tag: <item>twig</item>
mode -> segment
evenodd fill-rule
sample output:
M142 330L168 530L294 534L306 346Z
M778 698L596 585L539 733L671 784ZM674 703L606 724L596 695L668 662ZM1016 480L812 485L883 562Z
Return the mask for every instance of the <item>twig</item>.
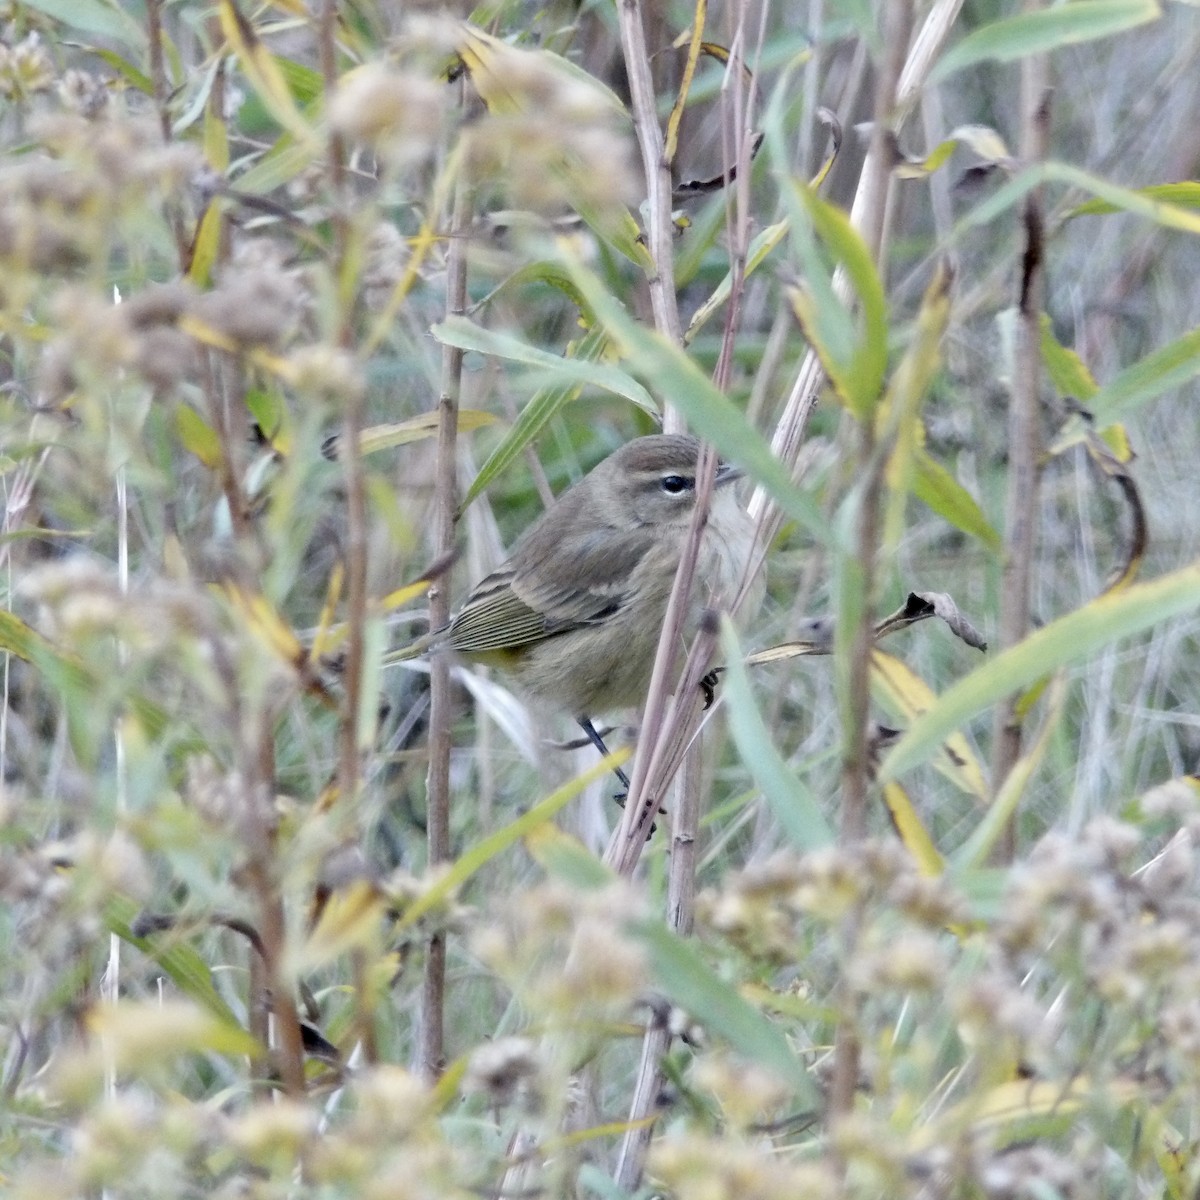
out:
M430 659L429 764L427 791L427 840L429 865L450 859L450 837L451 674L449 658L436 654ZM457 421L464 351L451 346L443 347L435 487L435 553L439 558L452 552L455 543L457 499L456 453ZM428 938L421 1001L421 1019L416 1054L417 1068L428 1080L439 1076L445 1061L444 1001L445 997L446 943L444 931L436 931ZM469 224L470 198L468 182L460 176L456 184L447 258L447 314L460 316L467 308L467 229ZM429 592L431 628L436 629L448 624L450 616L449 571Z
M646 242L654 268L648 284L656 329L676 344L682 343L682 330L679 317L674 276L674 230L671 214L672 187L671 166L665 159L664 140L657 113L657 103L645 37L643 6L640 0L618 0L617 11L624 60L630 88L633 121L642 161L647 193L646 218ZM682 430L682 420L672 409L664 415L664 427L669 433Z
M1045 213L1041 188L1028 194L1022 209L1024 241L1008 428L1008 484L1005 508L1005 551L997 641L1001 651L1019 642L1028 631L1043 437L1040 400L1041 354L1041 317L1045 279L1044 246ZM1029 163L1043 161L1048 151L1049 115L1048 62L1044 55L1027 57L1022 64L1022 158ZM992 790L997 793L1021 754L1022 732L1014 695L996 708L993 736ZM999 851L1010 860L1015 850L1015 827L1011 823ZM1038 0L1027 0L1026 10L1040 8Z
M843 565L848 587L858 589L857 622L850 637L843 718L842 803L840 838L843 845L851 846L866 836L869 765L867 724L869 712L871 664L874 640L874 611L884 472L882 457L877 451L874 420L866 419L859 422L858 470L864 481L858 503L854 560ZM887 196L891 173L889 139L898 98L898 87L910 32L911 6L897 0L885 6L884 33L885 54L877 80L871 143L859 190L873 200L864 206L858 227L882 274L880 257L886 230ZM828 1115L838 1117L852 1111L861 1049L852 1015L848 1010L836 1033ZM846 918L842 932L843 944L852 948L861 916L853 911Z

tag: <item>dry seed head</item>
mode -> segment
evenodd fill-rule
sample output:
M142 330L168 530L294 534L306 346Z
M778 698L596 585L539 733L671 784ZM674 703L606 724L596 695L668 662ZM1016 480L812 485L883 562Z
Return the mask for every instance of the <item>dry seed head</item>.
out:
M466 1091L484 1094L493 1105L509 1105L523 1093L532 1095L535 1105L538 1091L537 1083L541 1070L534 1042L522 1037L507 1037L481 1045L471 1055L463 1086Z
M1082 1182L1079 1166L1068 1157L1046 1146L1024 1145L998 1154L983 1166L979 1174L979 1182L988 1200L1024 1200L1028 1197L1053 1196L1066 1198L1085 1195L1077 1189Z
M380 221L371 229L364 246L364 263L361 279L363 299L368 311L375 312L387 302L404 275L410 256L407 242L395 225L388 221Z
M400 166L418 160L432 152L442 134L447 110L447 91L445 86L428 77L380 63L369 63L352 71L340 80L329 107L330 128L351 140L369 145L383 157Z
M661 1138L653 1143L647 1165L650 1177L676 1200L805 1200L809 1197L836 1200L843 1194L832 1172L818 1164L791 1164L764 1151L764 1147L726 1137L707 1137L686 1134Z
M364 393L366 385L359 363L351 353L326 343L298 348L289 354L288 361L295 374L294 386L298 391L327 400L335 405L341 405L347 398Z
M693 1077L697 1086L712 1093L720 1104L725 1118L733 1128L742 1129L764 1122L786 1102L790 1093L778 1076L758 1065L735 1059L726 1053L718 1051L700 1056L693 1069Z
M908 930L886 935L877 934L870 939L871 944L857 951L847 969L857 988L867 994L873 994L881 988L891 988L920 993L936 992L944 986L949 975L945 952L937 939L924 930Z
M255 1104L229 1121L228 1140L253 1162L266 1166L280 1161L293 1162L318 1131L318 1113L307 1105L279 1096Z
M58 89L59 98L64 107L88 120L93 120L102 114L108 106L109 92L105 82L87 72L72 67L66 71L59 82Z
M1150 900L1160 906L1168 904L1180 896L1195 893L1196 861L1194 837L1189 830L1181 828L1162 851L1142 871L1140 877L1145 893Z
M403 1068L395 1065L376 1065L354 1079L353 1092L356 1102L353 1130L355 1136L372 1139L378 1136L393 1138L404 1135L431 1116L431 1100L428 1087L420 1078Z
M1050 1021L1034 1001L1013 982L995 973L978 976L969 982L952 999L960 1036L966 1045L986 1050L995 1047L999 1038L1009 1039L1021 1047L1052 1039L1053 1031Z
M852 852L836 847L829 847L806 855L802 861L801 874L794 893L794 901L801 908L827 921L838 921L857 903L865 897L869 881L863 877L860 860Z
M20 101L36 93L49 90L53 85L55 78L53 63L43 47L38 33L32 32L13 47L0 42L0 96L9 100Z

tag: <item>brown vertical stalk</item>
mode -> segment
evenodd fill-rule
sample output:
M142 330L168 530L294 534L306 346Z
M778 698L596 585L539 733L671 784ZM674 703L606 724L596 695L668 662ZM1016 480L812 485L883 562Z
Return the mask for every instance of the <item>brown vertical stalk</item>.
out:
M682 677L666 713L661 733L652 739L644 725L642 744L650 796L658 796L678 766L672 814L672 836L668 882L667 925L681 936L689 935L693 927L696 861L700 817L702 772L700 738L690 738L700 719L698 679L712 661L715 643L711 629L696 637ZM736 187L726 180L727 224L732 282L721 349L713 378L722 392L729 389L743 294L750 219L749 193L751 132L743 66L745 5L739 3L722 98L724 162L737 165ZM648 1021L630 1113L630 1128L622 1140L614 1180L619 1188L632 1192L640 1182L654 1127L640 1123L653 1112L662 1084L662 1060L670 1045L670 1033L660 1012L654 1011ZM622 869L631 868L644 841L644 827L622 844ZM636 812L633 787L628 806ZM703 487L698 487L698 500L703 500Z
M345 576L346 580L346 646L343 670L344 705L339 728L338 751L338 793L345 803L355 803L359 782L359 717L363 672L364 632L367 610L367 550L365 489L361 458L362 397L358 389L349 389L342 399L340 451L346 494ZM343 350L353 346L352 316L353 296L344 275L349 255L352 232L346 206L344 148L340 136L331 132L327 148L334 240L333 274L336 282L337 340ZM331 97L337 86L336 28L338 0L323 0L319 26L319 55L326 96Z
M430 663L429 767L427 789L427 822L428 860L431 865L450 858L450 825L451 685L450 662L445 655L433 654ZM451 554L455 543L457 498L456 451L457 421L464 351L448 346L443 348L435 491L435 553L438 558ZM421 1002L421 1016L415 1066L428 1080L438 1077L445 1063L444 1016L446 958L445 934L441 930L429 936ZM467 227L469 223L469 188L461 177L456 186L447 260L447 314L462 315L467 307ZM443 628L450 620L449 572L440 577L429 593L431 629Z
M617 9L623 55L630 87L632 115L644 171L647 194L647 219L646 240L655 269L648 283L656 329L678 345L682 340L673 269L674 229L671 216L672 185L671 166L664 156L664 140L657 112L657 103L645 37L645 18L641 0L618 0ZM682 428L682 421L670 410L664 415L664 427L669 433Z
M1008 427L1008 474L1005 510L1005 552L997 640L1000 651L1015 644L1027 634L1030 624L1032 571L1037 535L1037 516L1043 436L1040 406L1041 352L1041 314L1044 304L1044 209L1041 188L1030 191L1021 210L1024 239ZM1022 158L1027 164L1043 161L1048 151L1049 109L1048 61L1044 55L1025 59L1022 69ZM1021 754L1022 732L1014 695L996 709L993 734L992 787L996 793ZM1015 852L1015 825L1011 822L998 852L1009 860ZM1031 11L1041 7L1037 0L1030 0L1024 7Z
M851 641L843 735L841 842L848 847L861 840L867 833L867 796L869 780L867 736L878 549L883 488L883 464L877 447L873 419L867 418L859 425L858 470L864 481L858 502L854 564L846 563L842 570L859 572L861 607ZM911 14L909 3L890 0L884 6L883 32L885 52L876 87L871 144L862 184L877 200L864 213L859 229L882 274L880 252L885 239L888 188L891 180L891 156L888 149L899 82L909 42ZM858 1075L861 1048L852 1019L839 1024L834 1051L833 1074L829 1098L829 1115L833 1117L851 1112ZM853 912L847 919L841 935L848 952L855 944L859 916Z

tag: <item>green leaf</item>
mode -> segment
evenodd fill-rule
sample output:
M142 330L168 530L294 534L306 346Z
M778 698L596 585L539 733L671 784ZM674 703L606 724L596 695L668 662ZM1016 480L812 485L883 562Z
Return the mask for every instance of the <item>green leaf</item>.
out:
M605 776L628 759L630 751L626 748L603 757L599 763L561 787L506 826L486 837L460 855L419 898L406 908L398 919L398 928L402 929L412 925L422 916L450 897L463 883L501 852L538 829L592 782Z
M1051 318L1044 312L1041 316L1041 354L1048 375L1060 395L1074 397L1086 405L1098 391L1098 385L1081 357L1073 350L1063 346L1054 335Z
M241 1025L213 984L211 970L198 953L171 933L149 938L135 937L131 927L140 910L133 900L122 896L111 898L104 914L109 929L123 940L138 948L160 966L182 992L224 1023L241 1031Z
M795 1103L807 1108L815 1108L820 1104L817 1091L807 1071L793 1052L781 1029L750 1004L730 985L718 977L693 947L655 921L643 921L633 925L633 932L646 948L653 973L663 991L712 1032L728 1041L737 1052L769 1069L795 1089Z
M726 708L731 730L743 763L768 802L784 830L797 848L807 851L833 844L834 835L815 798L789 768L775 746L770 733L758 710L735 629L728 618L722 620L722 641L726 664L725 678L728 700Z
M943 56L930 75L929 82L932 86L961 70L985 61L1009 62L1062 47L1107 37L1159 18L1162 7L1154 0L1076 0L1031 12L1024 12L983 27L970 34Z
M1192 180L1172 183L1152 185L1142 188L1135 189L1136 195L1188 208L1200 208L1200 183ZM1096 199L1077 206L1066 215L1069 220L1079 216L1112 214L1121 211L1120 207L1108 201Z
M1200 329L1194 329L1124 370L1091 397L1088 405L1098 425L1104 426L1125 418L1145 401L1173 388L1182 386L1200 374Z
M633 370L645 379L652 379L659 394L685 417L695 435L711 440L725 457L737 463L769 493L783 512L804 527L823 545L832 538L828 519L793 482L787 469L774 457L767 443L737 408L677 346L633 320L590 271L579 262L570 263L573 276L601 321Z
M919 449L914 458L914 473L912 481L912 494L936 513L956 528L978 539L990 550L998 553L1003 541L976 501L943 465L939 463L924 449Z
M1200 607L1200 562L1148 582L1103 595L1037 631L964 678L945 692L931 709L918 719L888 753L879 770L879 781L884 783L930 758L947 735L985 708L1024 688L1062 666L1077 661L1119 639L1137 634L1164 620Z
M811 188L801 187L798 191L816 231L844 267L860 301L863 324L862 334L853 348L849 361L843 364L849 401L855 416L865 420L878 403L887 366L888 346L887 308L882 283L866 244L843 211L819 198Z
M180 403L176 409L176 426L181 445L209 469L216 469L222 461L222 453L220 440L215 430L189 405Z
M460 505L460 514L530 446L564 405L577 399L583 389L581 384L539 389L522 409L509 431L481 467ZM608 343L607 334L594 328L586 334L568 357L576 360L593 362L601 356Z
M657 414L658 407L648 391L627 373L611 365L555 355L532 346L514 336L486 329L461 316L452 315L432 327L431 332L436 339L444 344L506 359L552 372L556 378L576 384L593 386L628 399L649 412Z
M141 25L114 3L106 3L101 0L21 0L24 6L38 11L74 29L119 41L127 44L142 45L145 41L145 33Z

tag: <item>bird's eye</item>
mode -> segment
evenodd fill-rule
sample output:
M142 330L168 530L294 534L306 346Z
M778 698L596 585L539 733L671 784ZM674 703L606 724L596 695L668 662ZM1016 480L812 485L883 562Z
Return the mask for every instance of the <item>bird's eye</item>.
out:
M675 474L664 475L661 481L661 488L670 495L678 495L694 487L694 481L684 476Z

